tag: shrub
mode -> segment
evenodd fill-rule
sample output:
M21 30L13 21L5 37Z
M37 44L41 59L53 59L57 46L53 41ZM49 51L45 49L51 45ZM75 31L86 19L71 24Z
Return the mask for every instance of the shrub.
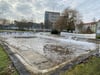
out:
M51 31L51 34L55 34L59 35L60 33L61 32L55 29Z

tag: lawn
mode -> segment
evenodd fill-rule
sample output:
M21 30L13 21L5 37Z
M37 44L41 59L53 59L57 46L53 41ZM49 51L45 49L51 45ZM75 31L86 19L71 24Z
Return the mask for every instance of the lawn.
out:
M100 75L100 58L98 57L93 57L89 58L89 60L87 62L83 63L80 64L73 67L73 68L66 72L61 74L62 75Z
M1 30L0 28L0 32L15 32L13 31L18 32L31 32L33 30Z
M0 44L0 75L18 75L18 74L16 70L12 65L11 61L8 56L6 52L4 50L2 46Z

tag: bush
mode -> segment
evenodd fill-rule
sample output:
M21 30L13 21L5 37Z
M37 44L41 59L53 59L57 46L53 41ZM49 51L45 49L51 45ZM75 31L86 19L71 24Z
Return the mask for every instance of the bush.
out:
M86 31L86 33L90 34L94 33L93 32L89 26Z
M96 39L100 39L100 36L97 36L96 34Z
M60 31L59 31L55 29L51 31L51 34L58 34L56 35L60 34Z

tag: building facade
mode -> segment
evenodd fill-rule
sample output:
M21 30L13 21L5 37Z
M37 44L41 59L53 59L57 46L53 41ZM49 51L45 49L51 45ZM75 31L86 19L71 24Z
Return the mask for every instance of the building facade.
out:
M45 24L45 28L48 29L53 29L55 24L55 23L60 16L60 13L58 12L54 12L46 11L45 14L45 22L44 22Z
M6 19L0 19L0 25L7 25L11 24L11 21Z
M89 23L84 23L83 28L82 27L83 31L88 31L89 28L94 34L96 31L96 26L97 22L91 22Z
M79 25L76 25L75 30L76 33L86 33L90 32L91 33L95 33L96 31L96 26L98 22L97 20L97 22L93 22L83 23L80 28Z

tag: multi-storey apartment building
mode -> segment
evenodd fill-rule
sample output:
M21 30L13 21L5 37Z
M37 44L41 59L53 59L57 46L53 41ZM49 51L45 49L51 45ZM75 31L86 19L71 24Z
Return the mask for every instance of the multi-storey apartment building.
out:
M45 28L48 29L53 29L55 24L55 23L59 17L60 15L60 13L58 12L54 12L46 11L45 14L45 23L44 21L45 25Z

